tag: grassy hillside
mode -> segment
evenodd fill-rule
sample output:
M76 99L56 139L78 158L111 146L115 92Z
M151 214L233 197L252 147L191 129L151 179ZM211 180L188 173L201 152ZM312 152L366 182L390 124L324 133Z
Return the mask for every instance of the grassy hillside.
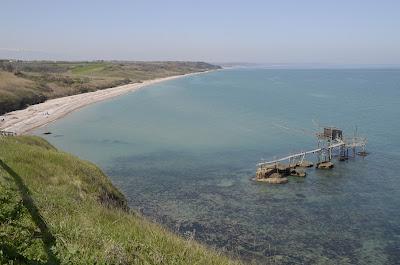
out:
M18 61L0 60L0 115L10 111L24 108L29 105L35 104L49 99L97 90L150 79L203 71L220 68L217 66L200 62L129 62L107 61L83 62L60 62L38 61Z
M38 137L23 136L19 137L0 137L0 264L233 264L227 258L190 240L185 240L142 218L129 210L124 196L114 188L106 176L92 163L80 160L68 154L58 151L44 140Z

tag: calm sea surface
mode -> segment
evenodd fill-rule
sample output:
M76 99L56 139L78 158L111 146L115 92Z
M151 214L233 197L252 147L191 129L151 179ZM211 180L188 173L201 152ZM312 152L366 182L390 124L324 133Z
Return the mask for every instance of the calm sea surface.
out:
M132 207L186 237L192 237L211 246L247 260L254 260L262 264L400 264L400 70L367 69L359 70L285 70L263 69L231 69L182 78L155 85L137 92L86 107L36 132L40 134L46 129L53 133L44 137L59 148L96 163L109 175L115 185L123 191ZM352 135L356 125L360 134L367 136L369 156L336 163L332 171L309 170L306 179L290 178L288 184L275 186L251 181L255 173L256 163L263 159L272 159L291 152L314 148L316 144L314 137L303 129L313 131L318 130L312 120L318 121L323 125L334 125L344 129L346 135Z

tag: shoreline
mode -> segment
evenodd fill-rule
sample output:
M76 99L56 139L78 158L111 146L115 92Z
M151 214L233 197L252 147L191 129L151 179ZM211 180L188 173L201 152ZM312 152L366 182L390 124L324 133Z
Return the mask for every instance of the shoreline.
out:
M147 86L167 81L189 76L215 71L217 70L206 70L208 71L198 72L153 79L144 81L141 83L136 83L98 90L90 92L64 97L47 100L45 102L33 105L21 110L12 111L1 116L0 127L0 131L4 131L14 133L18 135L26 134L35 129L42 127L63 117L74 111L91 104L109 99L131 92L135 92Z

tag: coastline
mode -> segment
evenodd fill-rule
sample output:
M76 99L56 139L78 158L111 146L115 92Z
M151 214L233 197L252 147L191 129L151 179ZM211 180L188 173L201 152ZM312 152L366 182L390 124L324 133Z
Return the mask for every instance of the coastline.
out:
M161 78L143 81L142 83L136 83L119 86L75 95L48 100L42 103L32 105L24 109L10 112L3 115L0 122L0 131L4 131L14 133L18 135L26 134L35 129L46 125L59 119L76 110L91 104L95 103L116 97L130 92L134 92L147 86L179 78L210 72L215 70L208 70L208 71L189 73L190 74L177 75Z

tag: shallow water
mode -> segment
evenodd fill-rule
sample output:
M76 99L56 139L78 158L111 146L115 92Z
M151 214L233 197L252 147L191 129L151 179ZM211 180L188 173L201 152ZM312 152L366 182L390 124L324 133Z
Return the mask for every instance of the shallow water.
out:
M36 132L51 131L52 135L41 135L57 146L100 165L127 197L131 206L186 237L192 237L233 255L261 263L284 264L398 264L400 259L400 138L400 70L369 69L357 70L309 70L232 69L182 78L155 85L134 93L86 107ZM322 124L339 126L350 136L357 125L359 133L368 136L368 150L371 154L365 158L358 157L345 162L336 162L333 171L308 170L308 176L304 179L291 178L286 185L273 186L249 181L255 172L255 164L263 158L270 159L290 152L314 148L316 142L310 131L316 130L312 120L319 120Z

